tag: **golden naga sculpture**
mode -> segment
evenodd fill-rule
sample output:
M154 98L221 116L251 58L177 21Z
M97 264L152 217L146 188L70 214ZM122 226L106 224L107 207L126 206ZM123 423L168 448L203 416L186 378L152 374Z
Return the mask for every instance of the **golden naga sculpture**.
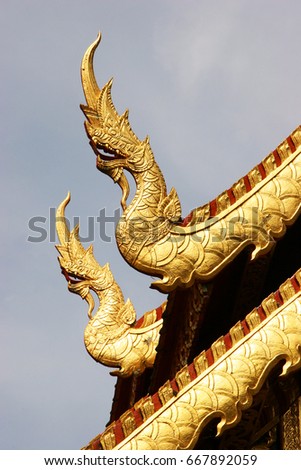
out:
M97 84L93 69L93 58L95 50L100 41L100 34L97 39L87 50L83 58L81 72L83 88L87 104L81 107L87 119L85 126L92 147L97 156L97 169L110 176L122 189L121 203L123 212L116 230L116 239L119 250L127 262L139 271L160 278L151 285L163 292L170 292L178 286L189 287L197 278L205 282L211 279L246 246L253 246L252 259L268 251L274 246L275 240L283 235L287 225L292 224L300 212L301 194L300 178L301 174L300 156L301 132L300 127L262 162L243 178L212 202L194 210L186 219L182 220L180 202L174 187L168 194L164 178L154 158L148 137L141 142L131 129L128 119L128 112L118 115L111 98L112 79L100 90ZM129 185L124 170L128 171L134 178L137 189L132 201L128 206Z
M155 359L160 330L162 325L162 318L158 318L158 314L165 310L165 303L160 308L147 312L139 323L139 327L135 327L136 315L134 308L130 300L125 301L121 290L114 278L108 264L102 268L94 258L92 245L86 251L79 240L79 228L78 224L70 233L65 218L65 208L70 200L70 193L58 207L56 217L56 228L61 245L56 247L60 254L59 261L62 271L68 282L68 290L79 295L89 303L88 315L90 319L84 333L84 340L87 351L96 361L111 367L118 367L110 374L125 377L132 375L139 375L148 367L152 367ZM94 308L94 300L90 291L95 292L101 304L93 317L92 313Z

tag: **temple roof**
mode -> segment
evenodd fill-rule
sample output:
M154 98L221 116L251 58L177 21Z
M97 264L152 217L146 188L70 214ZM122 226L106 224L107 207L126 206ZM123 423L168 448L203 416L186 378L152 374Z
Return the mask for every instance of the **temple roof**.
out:
M219 434L238 424L244 410L251 407L254 399L278 366L277 375L283 370L284 376L300 368L301 320L300 314L301 284L301 252L300 248L301 218L294 218L282 237L277 240L269 251L255 259L251 259L252 247L247 247L211 281L207 283L197 281L187 289L178 288L169 294L166 307L156 309L159 314L163 313L163 323L154 367L138 377L117 380L110 421L105 431L93 439L85 448L90 449L177 449L194 448L207 425L213 423ZM300 126L292 134L254 169L231 188L202 209L202 217L213 217L236 201L231 197L242 184L260 179L273 171L301 146ZM192 217L187 217L185 224L189 225ZM143 317L137 325L143 324Z

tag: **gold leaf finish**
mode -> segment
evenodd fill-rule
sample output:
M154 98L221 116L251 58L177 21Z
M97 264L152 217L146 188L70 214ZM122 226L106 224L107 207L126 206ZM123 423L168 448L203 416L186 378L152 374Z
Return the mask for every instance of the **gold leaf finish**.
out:
M88 302L89 306L88 314L90 319L84 333L85 346L89 354L98 362L111 367L118 367L110 374L125 377L132 375L139 375L148 367L152 367L156 356L156 349L159 339L159 334L162 324L162 318L158 318L157 313L165 310L165 303L161 308L152 310L144 315L139 327L135 327L136 315L134 308L130 300L125 301L121 290L114 278L108 264L102 268L94 258L92 245L86 251L79 241L78 226L70 232L65 219L65 208L70 200L70 194L58 207L56 217L56 228L61 245L56 247L60 254L59 261L62 271L68 282L68 290L79 295ZM100 305L94 316L92 314L94 307L94 301L90 291L94 291L98 298Z
M97 85L93 69L93 57L100 40L100 35L85 53L82 64L82 82L87 105L81 105L86 117L85 127L93 149L97 156L97 168L118 183L122 190L121 204L123 212L116 230L116 237L118 248L127 262L139 271L160 278L151 285L163 292L170 292L178 286L190 287L196 278L208 282L248 245L254 247L252 258L267 252L274 246L275 240L284 234L287 226L293 223L300 212L301 202L301 127L297 128L292 134L258 165L229 189L209 203L192 211L188 218L182 220L180 201L174 187L168 194L164 178L152 152L148 137L142 141L133 133L128 120L128 111L120 116L114 107L111 96L111 80L100 90ZM136 184L136 194L128 206L129 185L124 170L132 174Z

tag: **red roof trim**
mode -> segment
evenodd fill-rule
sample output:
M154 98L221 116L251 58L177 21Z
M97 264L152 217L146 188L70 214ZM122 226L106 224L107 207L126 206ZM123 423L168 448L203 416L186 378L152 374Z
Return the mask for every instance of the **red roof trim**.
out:
M294 153L296 149L296 147L290 135L289 137L286 138L288 139L286 139L292 153Z
M245 337L250 331L250 329L246 321L247 320L243 320L242 322L241 320L241 324L244 334Z
M232 345L232 340L230 335L228 332L225 336L224 334L224 341L226 348L227 351L231 349L233 344Z
M217 211L217 202L216 200L212 200L210 203L210 217L214 217L216 215Z
M159 397L158 393L156 393L151 397L152 399L152 401L154 405L154 409L155 411L159 410L162 406L162 404Z
M266 172L266 171L262 163L261 162L258 166L257 164L257 167L261 175L262 179L265 179L267 175Z
M247 175L243 177L243 179L245 186L247 192L251 191L252 188L248 175Z
M257 307L257 311L259 315L261 321L264 321L265 320L267 316L262 306L261 305L258 309Z
M195 367L193 363L192 363L188 365L188 370L190 377L191 381L192 381L197 377L197 373Z
M294 153L300 144L300 139L299 135L301 127L300 125L295 131L284 140L281 144L246 175L239 180L239 182L243 181L245 188L245 195L257 185L257 179L253 184L252 179L252 174L254 170L258 170L263 181L273 170L273 165L270 170L270 165L267 160L273 155L276 167L281 166L286 159L290 156L290 152ZM180 224L182 226L188 226L193 219L193 214L197 213L200 214L203 209L205 218L213 218L226 208L224 202L219 206L219 199L224 197L225 192L228 196L229 200L226 204L227 207L229 207L240 199L235 197L235 184L231 188L222 193L216 198L203 206L193 210ZM294 143L295 137L297 144ZM288 151L287 146L289 147L290 151ZM284 150L283 146L287 147Z
M119 420L118 419L115 423L114 432L116 440L116 444L117 444L123 441L125 437L122 427L121 421Z
M206 357L208 362L208 366L210 366L215 362L214 359L213 353L211 349L211 348L206 351Z
M300 285L296 277L297 276L293 276L291 279L291 283L296 293L300 291Z
M235 203L236 202L236 198L233 192L233 189L231 188L227 190L227 192L230 202L231 205Z
M170 380L170 384L172 388L176 395L179 391L179 388L175 379L171 379L173 380Z
M188 225L192 218L193 214L191 211L183 220L180 224L180 225L184 227L187 225Z
M162 305L155 309L156 311L156 320L154 321L158 321L162 318L163 314L163 310ZM145 315L149 312L146 312L142 317L138 319L134 326L134 328L138 328L142 327L144 321Z
M132 413L134 417L137 428L138 427L143 423L143 418L141 413L140 410L134 409L132 409Z
M281 165L282 163L281 157L280 156L277 150L278 149L274 150L273 154L275 162L277 167Z
M274 297L276 301L279 306L283 305L283 303L284 303L281 295L279 291L277 291L276 293L275 291Z

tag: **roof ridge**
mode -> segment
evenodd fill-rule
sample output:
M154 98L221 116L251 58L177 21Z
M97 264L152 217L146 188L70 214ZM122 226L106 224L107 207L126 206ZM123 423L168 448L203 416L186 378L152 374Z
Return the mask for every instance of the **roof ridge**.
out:
M228 189L223 192L213 200L199 207L192 210L185 218L182 223L183 226L189 226L198 222L204 221L216 216L239 200L242 197L253 189L259 183L269 176L272 172L281 166L297 149L301 144L301 126L298 126L282 143L278 145L276 149L268 154L263 160L248 172L245 176L241 178Z

